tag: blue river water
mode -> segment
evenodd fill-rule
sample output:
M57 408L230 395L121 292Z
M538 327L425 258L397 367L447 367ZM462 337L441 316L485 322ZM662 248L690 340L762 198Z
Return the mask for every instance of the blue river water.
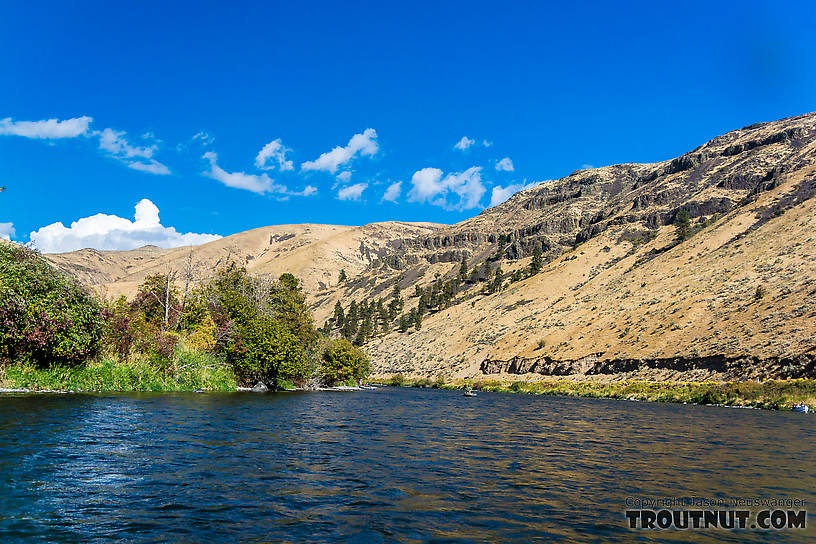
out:
M458 391L382 388L373 391L263 394L3 395L0 399L0 542L738 542L814 542L816 519L803 530L629 530L625 512L647 499L787 498L805 500L805 508L816 513L816 419L809 415L740 409L490 393L467 399Z

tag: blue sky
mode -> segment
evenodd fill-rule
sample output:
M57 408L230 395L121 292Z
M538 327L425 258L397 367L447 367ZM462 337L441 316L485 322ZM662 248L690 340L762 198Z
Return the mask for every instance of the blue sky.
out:
M307 222L353 224L394 219L454 223L474 215L524 185L564 176L587 165L658 161L676 156L723 132L750 124L816 110L816 9L813 2L688 2L679 7L649 3L442 2L410 3L79 2L41 4L0 2L0 186L0 234L55 252L78 247L129 248L145 242L168 246L209 240L188 233L224 235L264 225Z

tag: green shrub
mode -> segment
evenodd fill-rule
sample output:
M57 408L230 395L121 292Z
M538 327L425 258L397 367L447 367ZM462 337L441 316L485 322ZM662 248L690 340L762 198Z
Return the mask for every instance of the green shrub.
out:
M57 271L35 252L10 243L0 242L0 360L6 362L25 361L39 367L54 365L78 365L99 352L104 329L103 316L99 304L73 280Z
M301 383L308 379L312 370L302 344L299 339L276 319L266 316L261 316L240 327L229 343L226 349L227 359L233 366L237 378L240 383L248 385L261 381L274 388L280 379Z
M352 345L348 340L342 338L328 341L321 355L322 362L319 373L324 383L330 385L352 382L363 379L370 374L370 364L367 355L360 349Z

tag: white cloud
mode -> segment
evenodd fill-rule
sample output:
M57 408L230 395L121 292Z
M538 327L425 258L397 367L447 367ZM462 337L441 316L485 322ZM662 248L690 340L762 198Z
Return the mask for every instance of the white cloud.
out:
M153 159L152 159L147 163L137 162L135 161L128 163L128 167L136 170L159 175L168 175L171 173L168 167L161 163Z
M514 171L514 167L512 161L509 157L505 157L498 162L495 166L496 171L506 171L510 172Z
M127 132L121 131L117 131L107 128L95 134L99 134L99 148L115 156L121 158L131 158L135 157L148 159L152 157L158 146L153 145L144 147L133 146L124 137Z
M9 222L5 223L0 223L0 239L10 240L15 234L15 230L13 227L13 223Z
M353 185L346 187L340 189L337 194L337 198L340 200L355 200L359 201L364 190L368 187L368 183L358 183Z
M191 138L191 140L196 141L201 141L203 146L210 145L215 142L215 138L208 133L204 131L200 131Z
M341 182L343 183L347 183L350 181L352 174L350 171L343 171L338 174L337 173L336 179Z
M33 121L19 121L15 122L10 118L0 120L0 135L14 135L37 139L57 139L74 138L82 136L99 138L99 148L114 158L133 169L153 174L164 175L170 174L169 168L152 157L158 148L157 143L161 143L152 132L146 132L141 139L153 141L151 145L142 147L131 144L125 137L126 133L108 128L101 131L94 131L89 128L93 120L89 115L60 121L56 119Z
M294 166L292 160L286 160L285 155L291 149L282 145L281 139L277 139L270 142L263 147L256 157L255 162L256 167L260 169L268 170L274 167L267 164L270 158L275 160L278 164L280 171L286 171L293 170Z
M469 148L475 144L475 140L467 137L468 136L463 136L454 146L454 148L458 149L463 151Z
M487 148L492 147L493 143L493 142L486 139L485 138L482 142L483 147Z
M59 221L30 233L31 244L43 253L61 253L86 248L94 248L100 250L125 250L138 248L150 244L165 248L202 244L221 238L214 234L178 233L175 228L162 226L159 219L159 210L149 199L142 199L135 207L134 221L120 217L101 213L74 221L68 229Z
M96 131L92 134L99 137L99 148L126 165L130 168L148 173L160 175L167 175L171 173L168 167L152 158L159 147L155 144L142 147L131 144L125 137L126 132L106 128L101 131ZM155 140L151 133L150 139Z
M217 154L213 152L207 152L202 156L210 161L211 168L209 172L204 172L205 175L214 179L229 187L247 190L259 194L263 194L269 192L280 192L281 186L274 184L273 180L266 174L258 175L247 174L243 172L237 172L231 173L227 172L217 165Z
M73 138L87 134L92 118L87 116L62 120L53 119L34 121L20 121L14 122L11 118L7 118L0 120L0 135L13 135L37 139L52 139Z
M345 147L336 147L330 151L322 154L315 160L302 163L301 170L310 170L325 171L334 174L341 165L348 164L358 154L362 156L373 156L380 150L377 141L377 132L372 128L368 128L361 134L354 134Z
M534 182L527 184L510 184L505 187L497 186L493 187L489 207L494 207L504 202L517 192L531 188L536 186L544 182Z
M401 193L401 182L398 181L389 185L382 198L385 201L396 202Z
M210 170L202 174L216 180L229 187L247 190L259 194L271 193L286 197L291 196L309 196L314 194L318 191L315 187L308 185L301 191L292 191L284 185L274 182L266 173L259 175L248 174L243 172L227 172L217 165L217 154L214 152L207 152L202 156L210 162Z
M435 168L425 168L414 173L411 181L412 187L407 196L409 201L418 202L425 202L442 207L449 210L462 210L471 209L479 206L479 202L486 191L481 181L481 167L472 167L461 173L450 173L443 177L442 170ZM447 197L453 193L459 197L457 202L450 202Z
M581 165L581 169L591 169L595 167L591 164L586 163Z

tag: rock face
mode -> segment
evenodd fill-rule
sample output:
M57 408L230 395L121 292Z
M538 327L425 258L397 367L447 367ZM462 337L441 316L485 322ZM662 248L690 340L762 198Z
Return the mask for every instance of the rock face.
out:
M640 371L752 376L750 369L760 369L758 376L813 375L812 355L816 352L816 126L816 113L755 125L726 133L672 160L650 164L625 164L583 170L516 194L506 202L455 225L384 223L355 227L296 225L263 228L234 235L192 250L206 270L235 257L253 272L277 275L288 270L301 278L318 326L330 316L336 301L387 299L396 281L402 289L406 310L417 306L414 287L455 277L463 257L472 266L500 264L506 275L528 266L534 249L542 249L546 265L538 275L505 285L502 291L487 295L479 283L458 294L454 305L425 315L421 330L380 335L366 345L376 374L406 373L428 376L532 375L621 375ZM183 269L190 249L160 250L155 248L124 252L82 252L48 257L85 281L115 293L132 293L147 273ZM682 209L689 215L695 236L677 245L673 223ZM350 279L338 285L339 269L344 268ZM704 361L733 361L720 367ZM757 296L760 285L767 296Z
M251 392L260 393L265 393L269 391L268 387L263 383L262 382L258 382L251 388Z

